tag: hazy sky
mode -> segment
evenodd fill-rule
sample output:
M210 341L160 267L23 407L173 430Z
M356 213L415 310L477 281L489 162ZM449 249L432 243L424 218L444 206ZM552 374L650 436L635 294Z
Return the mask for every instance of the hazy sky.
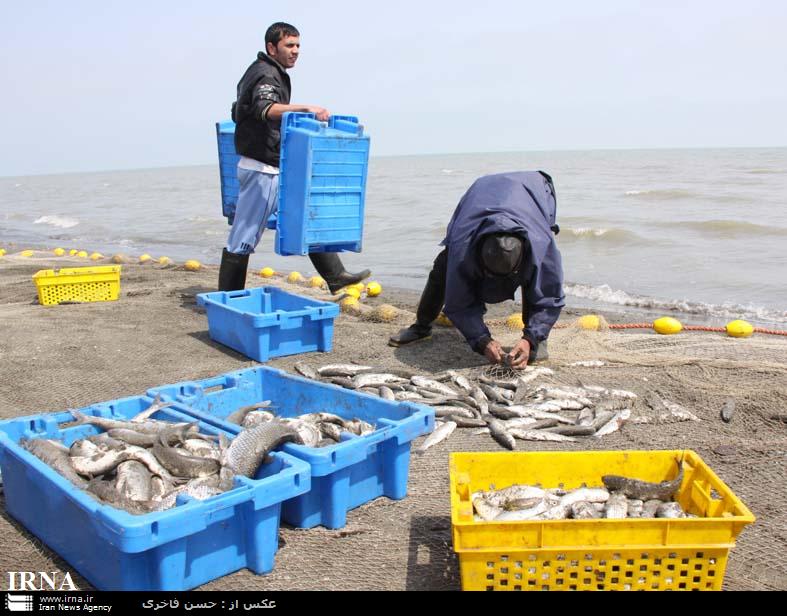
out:
M0 175L11 175L215 163L215 121L227 118L238 79L263 45L264 30L274 21L288 21L301 30L301 57L292 72L293 102L319 104L333 112L360 116L372 138L372 155L525 150L654 147L787 146L787 3L780 0L619 1L615 0L534 2L528 0L454 1L212 1L87 0L3 2L0 11Z

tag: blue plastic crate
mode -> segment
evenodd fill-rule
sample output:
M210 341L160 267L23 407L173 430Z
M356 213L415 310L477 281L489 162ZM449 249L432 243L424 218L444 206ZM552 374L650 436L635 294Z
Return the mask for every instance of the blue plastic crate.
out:
M259 287L240 291L204 293L197 295L197 303L206 308L210 338L262 363L270 358L314 351L329 352L332 348L333 323L340 310L337 304L313 299L285 292L275 287Z
M282 120L282 136L279 196L279 219L275 248L280 255L306 255L313 252L361 251L363 230L366 183L370 142L357 118L352 116L331 116L327 123L317 121L312 113L285 113Z
M228 224L233 224L239 191L239 181L237 175L237 167L240 157L236 152L234 143L235 123L230 121L216 123L217 143L218 149L222 203L222 213L228 220ZM269 219L266 225L267 229L276 229L277 223L277 217L274 213Z
M261 467L257 478L235 477L234 489L202 501L181 495L176 507L165 511L134 515L99 502L19 445L21 439L44 438L62 440L65 446L102 430L89 425L75 425L69 411L53 414L37 415L0 422L0 458L7 511L17 520L67 561L96 588L102 590L186 590L246 567L259 574L272 571L277 548L281 503L310 489L310 472L307 464L284 452L273 452L274 462ZM147 408L154 400L146 397L130 397L80 409L86 415L127 419ZM176 404L154 414L152 418L178 422L195 420L182 405ZM232 439L237 432L223 430L213 422L199 422L200 433L216 435L223 432Z
M396 402L306 379L273 368L255 367L200 381L179 383L150 390L149 394L182 401L200 421L212 422L226 430L240 432L242 427L222 421L238 408L265 400L271 400L279 416L292 417L311 412L325 411L350 419L357 417L375 425L378 430L362 437L346 434L348 440L328 447L315 448L289 443L283 446L284 451L308 463L312 474L310 491L285 503L282 510L282 521L297 527L310 528L320 524L329 528L340 528L346 525L347 512L380 496L398 500L406 497L411 441L434 429L434 411L429 407L408 402Z

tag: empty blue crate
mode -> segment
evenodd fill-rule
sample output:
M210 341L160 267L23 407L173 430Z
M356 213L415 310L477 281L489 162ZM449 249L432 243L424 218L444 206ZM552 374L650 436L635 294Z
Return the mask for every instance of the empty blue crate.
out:
M210 338L262 363L270 358L314 351L331 352L334 320L339 313L339 306L334 303L321 301L285 292L275 287L259 287L240 291L204 293L196 296L198 304L206 308Z
M347 512L381 496L397 500L406 497L411 443L417 437L432 431L434 427L434 411L429 407L409 402L395 402L341 388L334 385L309 380L273 368L257 367L228 373L211 379L175 384L149 390L148 395L180 400L200 421L211 422L228 431L241 432L240 426L224 421L230 414L242 407L270 399L273 412L282 417L295 417L307 413L323 411L333 413L347 419L359 418L376 426L377 430L362 437L345 432L341 443L322 448L313 448L293 443L286 443L281 450L308 463L311 469L311 490L283 504L282 521L297 527L310 528L319 525L339 529L346 524Z
M282 120L282 134L279 198L279 216L275 249L280 255L306 255L313 252L361 251L363 231L366 183L370 142L357 118L352 116L331 116L327 123L317 121L312 113L285 113Z
M240 187L237 172L237 167L240 157L237 153L234 144L235 124L231 121L216 123L216 127L218 151L220 174L220 182L222 202L222 213L228 220L229 225L233 224ZM267 222L266 226L270 229L276 229L277 219L274 213Z
M245 567L259 574L272 571L278 544L278 532L282 502L309 491L310 473L306 463L284 452L274 452L272 464L262 465L255 479L237 476L231 490L201 501L181 494L172 509L137 515L101 503L20 445L21 439L55 439L69 447L77 440L99 433L100 429L90 425L75 424L71 412L31 416L0 422L0 458L7 510L9 514L61 556L95 587L101 590L140 591L187 590ZM86 415L127 421L154 403L152 398L137 396L98 404L80 410ZM195 418L182 405L174 403L152 415L153 419L174 422L193 422ZM224 430L214 422L199 422L200 433L216 436L223 433L231 440L238 432Z

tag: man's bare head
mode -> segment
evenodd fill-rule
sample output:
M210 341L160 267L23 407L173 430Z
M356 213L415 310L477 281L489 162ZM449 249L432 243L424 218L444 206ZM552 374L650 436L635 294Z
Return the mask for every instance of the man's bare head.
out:
M270 26L266 32L265 38L266 50L267 54L275 60L286 69L293 67L298 59L300 44L299 38L300 34L294 26L283 22L276 22Z

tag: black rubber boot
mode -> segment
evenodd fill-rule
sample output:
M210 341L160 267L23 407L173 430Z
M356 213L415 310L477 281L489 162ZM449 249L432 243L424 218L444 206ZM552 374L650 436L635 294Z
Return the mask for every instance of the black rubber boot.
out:
M414 342L431 338L431 324L439 315L444 305L446 278L447 251L443 250L435 260L418 305L416 323L407 328L401 330L389 338L389 346L402 346Z
M416 323L400 331L389 338L389 346L399 347L405 345L421 340L425 340L431 338L431 334L432 330L431 326L424 327Z
M218 291L228 291L241 290L245 288L245 284L249 258L249 254L243 255L229 252L224 247L220 266L218 286Z
M367 269L357 273L350 273L346 271L339 257L336 253L310 253L309 257L314 267L327 284L331 293L336 295L343 287L360 282L367 278L371 275L371 271Z

